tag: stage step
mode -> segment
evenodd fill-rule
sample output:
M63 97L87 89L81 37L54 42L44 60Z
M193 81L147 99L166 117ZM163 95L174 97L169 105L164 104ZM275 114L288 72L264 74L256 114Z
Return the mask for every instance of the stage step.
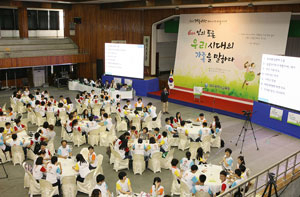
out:
M78 49L67 49L65 50L44 50L22 51L18 51L10 53L4 52L0 52L0 58L13 58L26 57L30 57L47 56L53 56L70 55L74 55L78 54Z
M9 46L0 45L0 52L6 52L21 51L25 51L42 50L49 50L66 49L74 49L78 47L72 43L62 43L64 44L59 43L51 44L53 43L44 45L37 44L31 45L33 44L27 45L7 45Z
M4 46L19 45L36 45L55 44L64 44L73 43L71 39L69 38L35 38L21 39L15 38L17 39L11 38L4 38L0 39L0 46Z

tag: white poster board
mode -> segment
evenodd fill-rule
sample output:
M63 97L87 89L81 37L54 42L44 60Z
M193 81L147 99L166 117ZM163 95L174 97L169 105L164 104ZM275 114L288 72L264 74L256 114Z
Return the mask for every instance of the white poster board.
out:
M283 110L277 108L271 107L270 110L270 118L277 120L282 121L283 111Z
M127 84L128 86L132 86L132 80L130 79L124 79L124 84Z
M122 79L120 78L114 77L114 80L116 84L121 84L122 82L121 83Z
M202 95L203 91L203 87L200 87L194 86L194 95Z
M288 114L287 123L292 124L298 126L300 126L300 114L292 113L294 112L289 112Z

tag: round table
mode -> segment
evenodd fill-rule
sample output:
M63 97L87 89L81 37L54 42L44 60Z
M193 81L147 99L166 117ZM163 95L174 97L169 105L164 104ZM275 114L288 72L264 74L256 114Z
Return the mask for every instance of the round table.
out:
M79 173L75 171L72 167L76 165L75 158L76 157L71 157L73 158L68 159L70 158L65 159L63 158L58 158L58 162L60 162L62 167L62 172L61 177L68 176L75 176Z
M196 173L196 177L198 177L202 174L206 175L206 178L205 185L208 185L209 186L211 190L214 194L220 191L221 187L221 181L219 177L220 177L220 172L223 170L221 166L219 165L205 164L203 165L198 165L198 170Z

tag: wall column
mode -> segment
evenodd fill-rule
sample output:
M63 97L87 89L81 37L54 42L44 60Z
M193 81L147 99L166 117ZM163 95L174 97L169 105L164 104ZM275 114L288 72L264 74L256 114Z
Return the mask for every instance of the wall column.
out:
M27 9L25 7L22 7L18 8L18 18L19 30L19 34L20 38L28 38L28 22Z

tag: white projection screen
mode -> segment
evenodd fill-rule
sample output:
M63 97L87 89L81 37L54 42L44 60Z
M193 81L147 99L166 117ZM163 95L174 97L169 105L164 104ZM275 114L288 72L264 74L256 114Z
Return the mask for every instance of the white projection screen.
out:
M283 56L271 55L264 54L262 58L261 71L260 83L258 100L262 102L268 103L279 106L298 111L300 111L300 96L299 92L300 76L299 78L300 70L300 58Z
M132 44L105 43L105 75L109 75L126 77L133 78L143 79L144 77L144 45Z

